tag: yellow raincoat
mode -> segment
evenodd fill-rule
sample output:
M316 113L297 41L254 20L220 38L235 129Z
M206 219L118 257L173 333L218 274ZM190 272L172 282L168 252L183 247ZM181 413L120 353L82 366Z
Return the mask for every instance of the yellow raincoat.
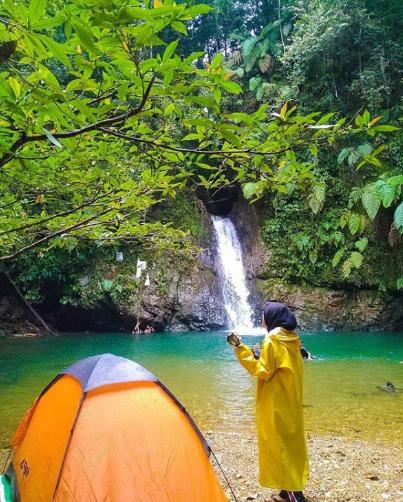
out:
M303 409L303 360L300 353L301 342L295 333L281 328L275 328L268 333L263 342L259 360L255 359L252 350L243 343L235 349L237 357L244 368L253 376L257 376L256 419L258 437L259 459L259 480L261 485L279 490L294 491L302 491L306 483L309 470L304 430Z

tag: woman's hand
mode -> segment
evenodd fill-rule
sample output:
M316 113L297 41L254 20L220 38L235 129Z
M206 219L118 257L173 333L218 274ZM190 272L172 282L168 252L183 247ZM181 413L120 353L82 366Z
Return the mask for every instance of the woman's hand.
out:
M261 346L259 344L255 344L252 348L252 352L253 352L255 358L258 359L260 355L261 351Z
M234 347L238 347L240 345L241 341L240 339L235 333L231 332L227 337L227 341L230 345Z

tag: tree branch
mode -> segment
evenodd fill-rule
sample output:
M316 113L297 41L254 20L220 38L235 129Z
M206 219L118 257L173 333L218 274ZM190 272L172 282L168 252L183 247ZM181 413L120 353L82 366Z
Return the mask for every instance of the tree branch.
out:
M0 262L10 261L10 260L14 259L23 253L37 246L46 242L55 237L59 236L63 234L79 228L101 216L102 216L114 210L114 208L108 208L87 219L75 224L52 233L20 249L14 253L10 255L0 256Z
M22 230L48 222L59 217L66 216L74 213L86 207L90 206L99 200L115 192L117 190L114 189L98 197L94 197L89 201L69 210L53 215L41 220L34 222L28 223L19 227L14 228L10 229L0 232L0 236L2 236L11 233L18 232Z
M100 130L104 127L110 126L124 121L131 117L136 115L142 112L147 101L153 85L155 78L153 77L148 84L141 101L138 107L129 110L116 116L108 118L72 131L58 133L52 134L56 139L71 138L89 132L96 130ZM47 134L41 134L29 136L23 133L20 138L11 145L8 152L1 157L0 162L0 167L2 167L8 163L13 158L16 151L24 145L30 142L43 141L48 140Z
M305 141L301 143L296 147L289 146L289 147L274 151L267 152L250 149L242 150L204 150L175 147L165 144L158 143L153 140L147 140L134 136L130 136L119 132L104 128L101 128L102 131L113 136L135 143L141 143L165 150L176 151L174 152L208 155L214 155L227 157L233 155L251 155L274 156L291 150L296 151L303 149L307 145L313 142L320 142L329 139L325 136Z
M17 285L6 270L3 270L3 272L12 286L13 286L15 290L18 295L36 318L42 325L45 329L48 332L53 335L57 335L57 333L49 327L49 326L42 317L32 306L25 297Z

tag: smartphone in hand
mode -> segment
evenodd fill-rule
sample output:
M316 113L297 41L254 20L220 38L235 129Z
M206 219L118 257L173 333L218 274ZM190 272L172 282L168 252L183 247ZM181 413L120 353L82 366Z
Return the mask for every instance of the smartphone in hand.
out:
M241 341L240 339L235 333L231 332L227 337L227 342L231 345L235 347L237 347L240 345Z

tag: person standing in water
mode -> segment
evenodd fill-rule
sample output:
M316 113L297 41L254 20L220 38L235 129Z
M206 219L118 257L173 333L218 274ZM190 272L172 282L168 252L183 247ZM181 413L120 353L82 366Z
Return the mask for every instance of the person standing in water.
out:
M303 492L308 477L309 469L304 429L303 408L303 360L300 353L301 342L294 331L297 325L296 318L282 302L268 301L263 305L263 323L268 332L263 342L259 358L257 360L251 348L243 344L238 336L232 332L226 339L233 347L240 363L251 375L257 377L256 418L258 437L259 461L259 481L262 486L279 490L279 494L272 497L268 502L306 502Z

